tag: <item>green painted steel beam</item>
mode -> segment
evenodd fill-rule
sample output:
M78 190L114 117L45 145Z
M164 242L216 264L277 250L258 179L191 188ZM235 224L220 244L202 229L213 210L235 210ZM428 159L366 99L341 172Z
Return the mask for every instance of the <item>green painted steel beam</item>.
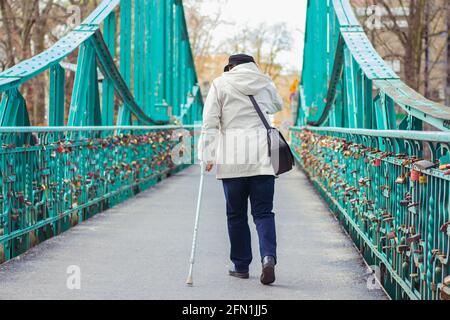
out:
M348 49L346 47L344 50L345 72L344 70L345 87L344 85L346 95L345 98L346 106L347 104L348 114L347 112L349 127L352 128L358 128L358 118L356 94L356 87L355 70L354 72L355 65L352 57Z
M58 64L50 68L50 84L48 116L48 126L64 126L65 116L65 70Z
M77 69L75 77L71 104L70 107L68 125L71 126L93 125L98 119L96 114L90 113L100 107L97 103L98 89L98 83L96 59L94 46L88 43L83 43L81 46L78 58Z
M26 103L23 97L17 89L11 89L4 93L3 94L2 99L0 103L0 127L6 127L29 126L30 124L29 115L26 107Z
M131 0L121 0L120 9L120 48L131 48L132 40L132 4ZM131 50L120 50L120 72L125 83L127 87L131 89ZM119 125L131 125L131 116L130 107L122 104L119 108L118 112L117 123Z
M165 54L166 58L165 65L166 70L165 71L165 102L169 105L171 114L173 109L174 83L174 67L175 61L174 57L175 35L174 25L175 21L175 11L174 0L166 0L165 3L166 7L165 12L166 19L165 20Z
M145 26L144 13L148 14L148 10L144 7L144 0L135 0L134 3L134 57L133 61L134 71L134 80L133 85L134 91L134 95L136 98L136 103L142 107L146 115L150 114L148 108L144 98L145 88L145 79L144 77L145 73L149 74L148 73L148 64L145 64L144 54L146 48L144 47L146 34L145 33ZM144 67L146 72L141 72Z
M104 79L102 86L102 113L103 125L109 126L114 124L114 87L113 82L109 79ZM106 19L104 23L103 33L106 45L108 48L111 56L114 60L116 49L115 43L116 41L116 16L114 11Z
M151 40L150 47L150 64L151 68L150 73L150 89L149 93L151 115L157 119L166 120L168 119L168 107L166 98L167 72L168 59L170 58L167 54L168 45L166 44L170 39L167 31L168 22L167 5L166 0L151 0L149 1L150 33Z
M392 130L380 130L358 129L345 128L323 127L305 126L307 127L295 127L291 128L292 131L296 131L298 132L306 129L310 131L324 133L339 133L359 135L369 136L373 137L392 138L411 140L426 141L448 143L450 143L450 132L442 132L414 131Z
M168 123L164 121L155 121L152 117L148 116L135 100L114 62L105 43L101 34L98 31L91 39L92 46L95 48L101 69L105 76L112 81L117 93L124 103L126 107L130 108L132 112L142 124L162 124Z
M173 102L173 115L178 117L181 113L181 94L180 79L181 71L180 67L181 61L181 48L180 44L182 40L182 22L181 24L182 16L182 11L181 9L182 5L181 1L176 0L175 3L174 28L174 78L173 89L174 93Z
M191 129L201 130L201 125L164 125L160 126L158 125L156 126L70 126L66 126L62 127L58 126L52 127L40 127L28 126L4 127L0 127L0 133L36 133L55 132L59 133L64 132L72 132L107 131L126 131L141 130L145 131L164 130Z
M327 17L328 10L327 1L319 0L308 0L307 19L305 37L301 83L304 88L305 106L309 108L308 122L314 122L321 118L324 122L328 117L322 117L325 107L325 103L324 98L328 96L327 92L328 84L328 72L329 64L327 63L329 56L327 38L328 34L327 27L328 18Z
M154 64L158 62L154 57L161 48L156 46L156 39L153 39L153 32L154 22L152 21L157 13L153 8L154 5L153 0L146 0L143 4L145 7L144 23L145 27L145 34L143 37L145 49L144 57L144 61L149 63L145 63L145 70L146 70L144 74L145 78L144 82L145 86L143 96L146 113L153 117L155 114L154 108L156 101L155 93L154 92L153 79L155 76L155 69Z

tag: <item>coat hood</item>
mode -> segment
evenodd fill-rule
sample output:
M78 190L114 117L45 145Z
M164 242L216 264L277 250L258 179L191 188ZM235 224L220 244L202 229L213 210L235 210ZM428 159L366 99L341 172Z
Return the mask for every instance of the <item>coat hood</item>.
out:
M262 73L259 69L256 64L252 63L246 63L234 67L231 71L224 73L223 77L228 83L241 93L245 95L256 95L260 91L272 83L272 79L268 76Z

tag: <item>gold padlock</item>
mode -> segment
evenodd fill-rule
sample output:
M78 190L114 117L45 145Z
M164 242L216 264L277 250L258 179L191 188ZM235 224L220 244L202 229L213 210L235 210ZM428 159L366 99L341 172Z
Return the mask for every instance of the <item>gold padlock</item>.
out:
M73 212L70 216L70 223L72 226L72 227L77 225L79 222L79 215L78 211Z
M81 181L77 180L74 180L73 182L73 186L76 188L80 188L81 186Z
M419 184L427 184L427 176L423 175L422 174L419 178Z
M450 300L450 276L447 276L444 280L442 289L441 290L441 300Z
M407 180L407 175L405 174L403 174L399 176L396 180L396 184L398 184L402 185L406 184Z
M345 158L349 158L352 154L353 153L349 150L345 150L343 154Z
M29 235L30 235L31 248L32 247L34 247L39 244L39 240L35 230L31 231Z
M0 264L5 262L5 259L4 248L3 244L0 244Z

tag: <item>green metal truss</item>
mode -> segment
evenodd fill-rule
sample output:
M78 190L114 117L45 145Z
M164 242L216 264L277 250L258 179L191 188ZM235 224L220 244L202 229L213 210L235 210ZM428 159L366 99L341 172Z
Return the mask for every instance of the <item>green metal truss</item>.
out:
M306 35L301 87L305 94L301 95L298 125L303 125L374 129L402 129L396 122L395 106L402 108L407 115L405 127L411 130L420 130L424 121L441 130L450 130L450 108L428 100L402 82L375 50L355 16L348 0L308 0Z
M132 115L137 119L137 125L164 125L175 121L188 124L201 120L202 108L202 101L190 46L182 1L168 0L136 0L133 14L131 0L104 0L84 22L46 51L0 73L0 93L4 93L1 105L4 121L14 119L17 112L26 117L26 104L19 92L21 84L46 71L50 71L48 125L64 126L65 74L59 63L78 48L79 50L69 115L68 126L91 126L132 125ZM3 126L26 125L28 120L16 118L18 122L3 122ZM120 100L121 104L116 114L114 103L116 95ZM103 76L100 99L99 73L99 68ZM117 46L121 49L119 58L115 55ZM119 12L120 25L117 29L117 12ZM120 35L120 44L116 44L117 35ZM133 31L132 26L132 15L135 19ZM15 110L14 106L20 107L21 111ZM131 69L135 77L131 80ZM134 53L130 50L134 46Z

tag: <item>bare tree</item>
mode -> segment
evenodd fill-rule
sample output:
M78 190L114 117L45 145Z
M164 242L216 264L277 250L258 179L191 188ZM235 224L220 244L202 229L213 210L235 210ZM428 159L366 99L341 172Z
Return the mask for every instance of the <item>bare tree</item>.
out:
M245 27L243 32L234 36L226 41L228 48L229 54L245 52L254 56L257 63L259 65L263 72L268 74L275 80L279 77L283 67L277 63L277 59L281 53L291 50L292 46L292 37L285 23L270 25L263 23L254 28Z
M437 80L432 75L441 61L447 45L442 39L442 34L448 32L445 28L445 16L448 11L448 0L409 0L377 0L376 5L383 13L381 28L366 28L368 34L376 48L382 52L383 58L391 60L395 59L401 61L403 65L405 82L417 91L422 91L426 97L430 95L431 82ZM374 13L370 10L366 10L368 14L364 20L373 18ZM366 4L369 9L374 2L366 0ZM407 21L407 26L402 25L401 21ZM394 9L399 9L402 14L398 14Z
M80 6L80 10L83 15L90 11L98 4L98 0L70 0L66 1L48 0L0 0L0 29L5 31L0 34L0 70L4 70L11 67L20 62L40 53L57 41L59 37L52 32L62 29L63 33L69 29L66 22L71 13L67 11L67 7L71 5ZM22 89L25 96L33 125L43 125L45 120L46 91L48 83L48 75L42 74L25 83Z
M204 13L205 0L186 0L184 4L186 12L186 16L190 39L191 46L195 60L198 73L203 74L207 65L206 60L209 60L214 51L213 39L214 33L219 26L226 23L222 18L222 7L228 0L209 0L208 3L215 2L217 5L217 10L209 15Z
M189 0L185 2L187 19L187 23L189 27L190 40L192 49L195 56L204 56L210 53L212 46L212 38L214 30L222 23L221 16L221 8L219 5L217 11L212 15L207 15L202 13L202 8L204 4L204 0Z

